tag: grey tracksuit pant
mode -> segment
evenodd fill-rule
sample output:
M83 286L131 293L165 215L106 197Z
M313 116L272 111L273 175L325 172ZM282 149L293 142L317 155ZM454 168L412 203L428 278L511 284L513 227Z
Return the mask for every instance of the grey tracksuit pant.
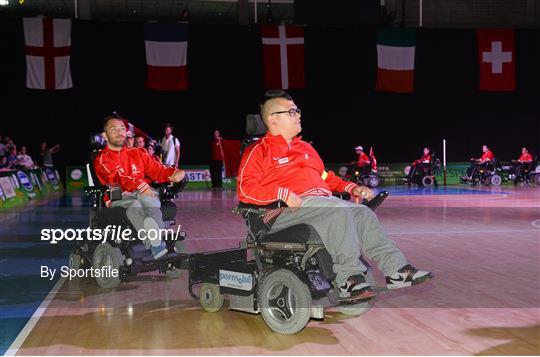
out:
M138 190L130 193L126 192L122 193L122 199L111 203L111 207L122 207L126 208L126 214L129 220L137 231L145 230L144 222L146 218L152 218L157 224L160 229L164 228L164 224L161 209L161 203L156 191L154 196L141 194ZM161 239L146 239L144 242L146 247L155 246L159 246L161 243ZM150 190L154 190L151 187Z
M378 268L384 272L385 276L391 276L408 263L405 257L383 230L374 212L366 206L360 205L334 197L327 197L309 196L303 198L302 207L295 211L287 209L279 215L271 229L272 233L296 224L303 223L311 225L319 234L328 252L334 261L333 269L336 274L336 282L341 285L349 276L358 274L367 270L359 259L361 252L367 257L374 260L378 263Z

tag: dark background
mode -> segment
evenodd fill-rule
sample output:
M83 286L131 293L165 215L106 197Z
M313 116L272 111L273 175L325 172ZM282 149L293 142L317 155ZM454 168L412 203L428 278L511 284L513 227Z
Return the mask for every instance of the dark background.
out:
M527 146L536 153L540 150L539 88L540 78L540 30L516 30L516 53L517 91L510 93L482 93L478 91L478 69L475 30L418 29L414 94L381 93L374 91L377 65L375 27L315 24L305 28L306 89L290 91L299 107L303 109L303 138L314 141L316 148L326 162L342 162L355 160L354 147L361 144L367 149L373 144L379 162L409 162L421 155L422 146L429 145L440 154L443 138L447 139L448 161L465 161L472 156L481 156L481 144L488 144L500 159L507 160L518 157L522 146ZM27 145L32 155L37 155L39 142L45 140L50 144L61 143L62 149L54 158L59 166L84 163L87 157L89 133L100 131L102 119L115 109L140 128L157 137L162 137L162 124L172 122L175 126L175 133L182 142L181 164L205 164L210 159L209 144L214 129L219 127L225 138L240 139L244 132L246 114L256 113L263 88L262 53L258 26L190 24L188 52L189 91L170 93L149 91L144 88L145 62L143 22L73 22L71 63L74 89L50 92L25 89L25 65L23 27L20 19L0 18L0 93L1 121L0 134L14 137L18 145Z

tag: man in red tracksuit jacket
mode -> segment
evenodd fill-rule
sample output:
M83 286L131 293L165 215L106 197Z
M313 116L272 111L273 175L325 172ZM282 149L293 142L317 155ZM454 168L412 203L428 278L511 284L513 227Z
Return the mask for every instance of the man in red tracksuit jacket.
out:
M467 176L461 177L465 181L471 181L476 172L480 167L485 166L494 160L494 155L487 145L483 145L482 148L483 155L479 158L471 158L471 164L467 171Z
M421 158L414 161L411 166L409 173L406 178L405 181L411 181L416 173L418 167L422 168L427 167L431 164L432 160L432 157L430 152L430 148L426 147L423 150L423 154Z
M516 160L512 160L512 169L510 174L515 178L516 177L514 176L519 174L528 167L532 163L534 159L532 155L531 155L526 147L522 147L521 153L520 157Z
M388 288L399 288L418 284L431 278L431 273L413 268L401 252L383 231L375 215L369 208L333 197L331 191L346 191L357 197L372 198L373 194L369 189L341 179L332 172L325 170L324 164L318 154L312 146L297 136L301 132L300 110L289 95L282 91L270 91L267 95L261 109L261 115L268 130L267 134L244 152L239 170L237 191L240 201L260 205L266 205L279 200L284 201L289 207L302 209L282 209L272 225L272 232L300 223L310 224L319 234L334 263L333 270L337 275L334 283L340 290L341 297L360 296L373 296L373 291L365 279L366 268L359 260L360 248L366 256L377 261L380 269L384 271Z
M165 182L180 182L185 176L184 171L162 165L154 160L144 148L129 148L125 147L126 137L126 128L123 121L115 117L106 117L104 124L104 130L103 135L107 143L106 147L99 153L94 162L94 167L99 180L104 185L119 185L122 191L122 200L112 201L105 196L105 203L107 207L126 207L126 215L137 231L164 228L158 193L148 185L148 181ZM159 239L145 239L145 246L151 249L154 258L159 258L167 253L165 243Z

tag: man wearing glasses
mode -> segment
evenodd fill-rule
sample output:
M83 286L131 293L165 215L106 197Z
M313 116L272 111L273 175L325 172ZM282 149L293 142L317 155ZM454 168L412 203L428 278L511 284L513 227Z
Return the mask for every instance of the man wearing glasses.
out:
M144 148L127 148L125 144L127 132L123 121L115 117L105 117L102 137L106 140L106 146L98 155L94 161L94 167L99 180L104 185L119 185L122 191L122 200L112 201L105 196L105 203L107 207L126 207L126 215L137 231L164 228L161 209L161 204L157 191L150 187L145 179L158 182L179 182L185 177L185 171L166 166L153 159ZM167 252L165 243L159 239L150 240L146 238L145 242L146 248L150 248L155 259L164 256Z
M384 232L375 215L369 208L333 197L332 191L346 191L357 197L373 198L373 192L368 188L344 181L331 172L327 172L321 159L313 147L296 136L301 132L301 111L287 93L282 91L272 91L267 93L261 108L261 116L267 128L267 133L261 140L246 149L239 168L237 191L240 201L258 205L267 205L278 200L284 201L291 209L271 211L265 218L266 222L276 217L271 214L279 214L273 224L271 233L296 224L305 223L313 226L320 236L334 263L333 269L336 274L335 284L339 287L342 297L359 296L373 296L373 291L365 279L366 268L359 259L360 250L368 257L378 262L378 267L385 272L387 288L394 289L420 284L432 278L431 273L419 270L410 265L404 255Z

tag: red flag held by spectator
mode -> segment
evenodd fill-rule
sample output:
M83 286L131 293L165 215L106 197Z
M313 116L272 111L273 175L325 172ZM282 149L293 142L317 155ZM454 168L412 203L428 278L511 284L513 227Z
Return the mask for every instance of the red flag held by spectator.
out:
M373 172L378 172L377 165L377 160L374 154L373 147L370 147L370 151L369 155L371 163L372 171Z
M235 177L237 176L241 158L240 152L241 140L226 140L222 139L221 141L223 153L225 170L225 177Z

